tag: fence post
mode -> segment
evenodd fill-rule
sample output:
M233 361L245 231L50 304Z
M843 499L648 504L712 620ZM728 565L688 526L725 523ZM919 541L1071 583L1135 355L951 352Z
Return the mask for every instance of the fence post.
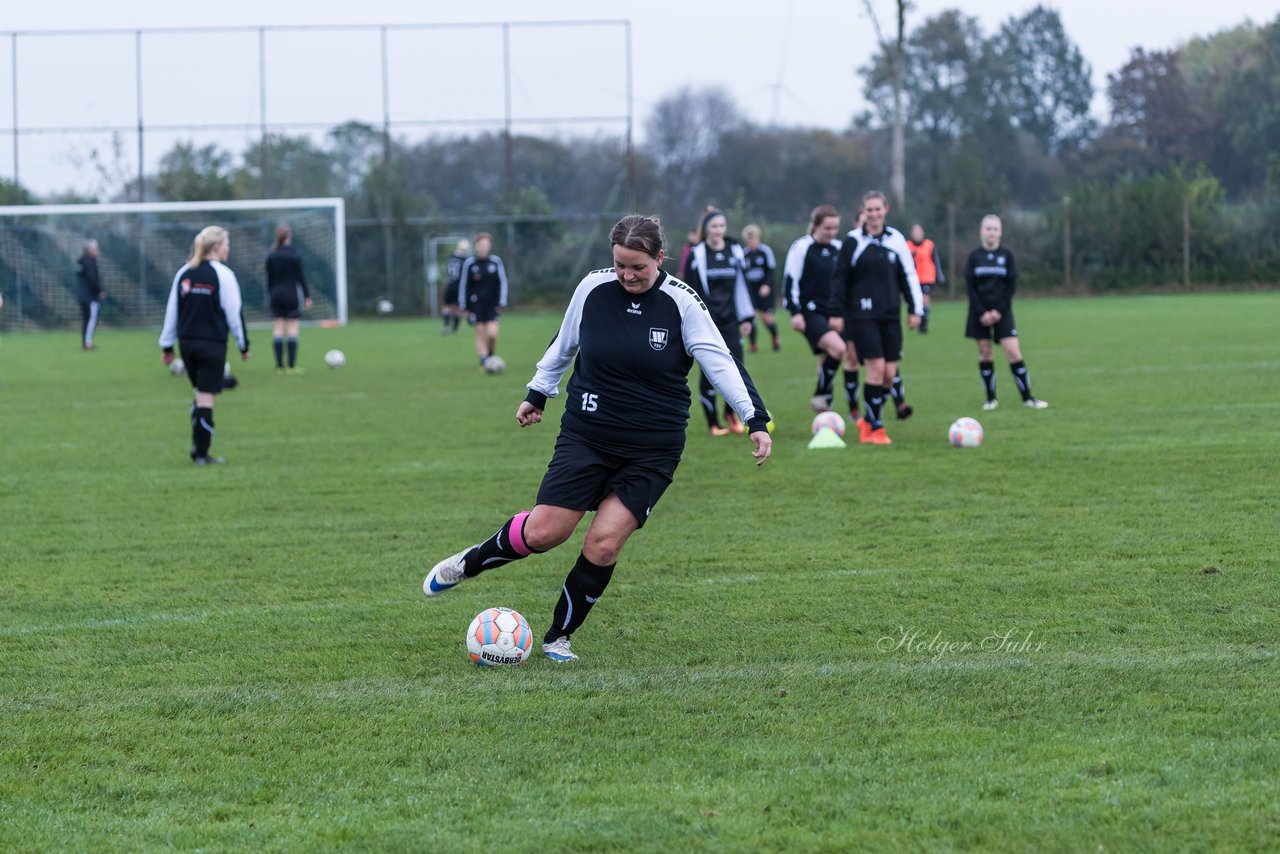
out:
M947 202L948 244L948 298L955 297L957 248L956 241L956 202L952 200Z
M1069 292L1072 288L1071 259L1070 203L1070 196L1063 196L1063 275L1065 287Z
M1190 198L1189 194L1183 197L1182 215L1183 237L1183 284L1186 289L1190 290Z

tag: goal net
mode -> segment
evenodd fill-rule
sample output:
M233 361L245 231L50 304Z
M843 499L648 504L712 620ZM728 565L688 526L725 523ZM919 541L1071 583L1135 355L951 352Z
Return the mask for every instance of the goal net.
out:
M98 241L101 288L107 295L101 307L102 322L113 326L161 326L174 274L187 259L195 235L207 225L220 225L230 232L231 249L227 264L236 274L241 286L246 323L256 324L270 321L264 261L272 246L277 225L288 224L293 231L293 245L300 253L313 306L304 320L330 325L347 323L347 297L344 202L340 197L258 201L0 206L0 292L6 301L0 317L6 329L70 327L81 322L75 266L89 238Z

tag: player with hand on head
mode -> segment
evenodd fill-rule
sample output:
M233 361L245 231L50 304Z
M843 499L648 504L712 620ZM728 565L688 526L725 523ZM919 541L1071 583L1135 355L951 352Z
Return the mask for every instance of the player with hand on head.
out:
M305 309L311 309L312 302L305 280L301 256L293 245L292 229L286 223L276 227L274 244L265 261L266 278L270 310L273 321L273 351L277 372L297 373L296 364L301 313ZM287 369L283 360L287 344Z
M685 268L680 277L699 291L731 354L740 362L743 356L741 339L748 331L754 313L745 278L746 260L741 246L727 236L727 220L722 212L714 208L704 216L699 232L700 241L691 248ZM726 400L724 409L727 427L720 424L714 386L704 369L699 381L699 397L712 437L745 432L745 427Z
M82 324L81 345L83 350L93 350L95 346L93 340L100 312L101 304L106 295L102 289L97 260L99 253L99 246L96 240L90 239L85 242L83 252L77 261L76 270L78 290L78 299L82 313Z
M976 340L980 358L980 371L986 396L983 410L992 410L998 407L993 356L992 340L1000 342L1025 406L1034 409L1045 409L1049 405L1032 394L1029 374L1021 353L1011 305L1017 284L1017 268L1013 253L1001 245L1002 223L998 215L990 214L982 219L980 227L980 246L971 252L966 262L965 272L969 303L966 337Z
M780 350L780 342L775 315L777 300L775 282L776 260L771 247L761 242L761 230L758 225L750 224L743 229L742 236L746 248L744 254L747 266L745 273L748 288L756 313L749 332L750 352L757 352L758 327L762 322L770 333L773 352Z
M909 301L909 328L917 329L923 314L923 300L911 255L902 234L884 223L889 208L884 193L873 191L863 195L862 210L865 217L863 226L848 233L842 245L831 279L832 324L853 342L860 362L865 368L863 393L864 413L858 424L860 441L865 444L891 445L881 417L885 397L890 395L897 364L902 359L901 295ZM903 400L899 405L899 418L908 417L910 413Z
M791 314L791 327L805 337L817 359L817 382L811 402L814 410L819 412L831 410L834 379L846 352L846 346L839 331L829 324L830 279L841 244L836 238L839 230L840 216L837 210L828 204L813 209L808 234L794 241L788 251L784 264L784 305Z
M492 236L483 232L476 235L474 241L474 254L464 261L459 276L459 301L464 310L468 312L475 326L475 343L480 365L484 366L489 357L495 354L498 335L500 310L506 307L508 296L508 283L502 259L491 252Z
M195 237L190 258L176 273L166 307L163 329L159 341L165 366L173 364L175 341L179 346L187 374L194 390L194 402L191 408L192 443L190 457L196 465L205 465L225 462L222 458L208 455L214 432L213 408L215 396L223 389L228 333L232 335L244 361L249 358L249 342L242 312L242 299L237 277L225 263L229 255L230 243L228 231L220 226L207 226Z
M630 536L643 526L673 478L685 444L690 402L688 375L696 361L747 424L757 466L763 464L772 453L765 408L744 366L732 355L697 290L661 270L665 254L660 224L656 218L629 214L610 230L614 268L589 272L576 287L558 333L539 362L526 397L515 413L521 428L541 423L548 398L557 396L559 380L573 366L553 457L543 478L534 508L509 518L491 538L438 562L423 582L426 595L435 596L484 571L553 549L568 540L587 511L595 511L578 557L560 591L542 649L555 662L575 660L569 641L611 581L618 556Z

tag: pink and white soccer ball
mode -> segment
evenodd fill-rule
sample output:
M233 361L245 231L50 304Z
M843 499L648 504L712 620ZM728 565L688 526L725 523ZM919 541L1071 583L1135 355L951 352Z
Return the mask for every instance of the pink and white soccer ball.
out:
M976 419L969 417L962 417L953 422L948 433L950 443L955 447L964 448L975 448L982 444L984 434L982 426Z
M846 426L844 418L835 412L829 410L816 414L811 423L811 427L812 433L816 434L825 428L830 429L840 436L845 434Z
M494 607L478 613L467 629L466 644L472 662L478 666L520 665L526 661L532 648L533 636L527 620L520 614L512 609L504 607Z

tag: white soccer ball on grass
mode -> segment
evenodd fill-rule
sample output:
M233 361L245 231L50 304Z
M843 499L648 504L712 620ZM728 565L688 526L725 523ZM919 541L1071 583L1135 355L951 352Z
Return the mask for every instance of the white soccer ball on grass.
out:
M325 353L324 358L325 364L331 368L339 368L345 365L346 361L345 355L342 350L332 349Z
M970 417L963 417L953 422L949 429L948 435L950 443L955 447L964 448L975 448L982 444L984 434L982 426L977 420Z

